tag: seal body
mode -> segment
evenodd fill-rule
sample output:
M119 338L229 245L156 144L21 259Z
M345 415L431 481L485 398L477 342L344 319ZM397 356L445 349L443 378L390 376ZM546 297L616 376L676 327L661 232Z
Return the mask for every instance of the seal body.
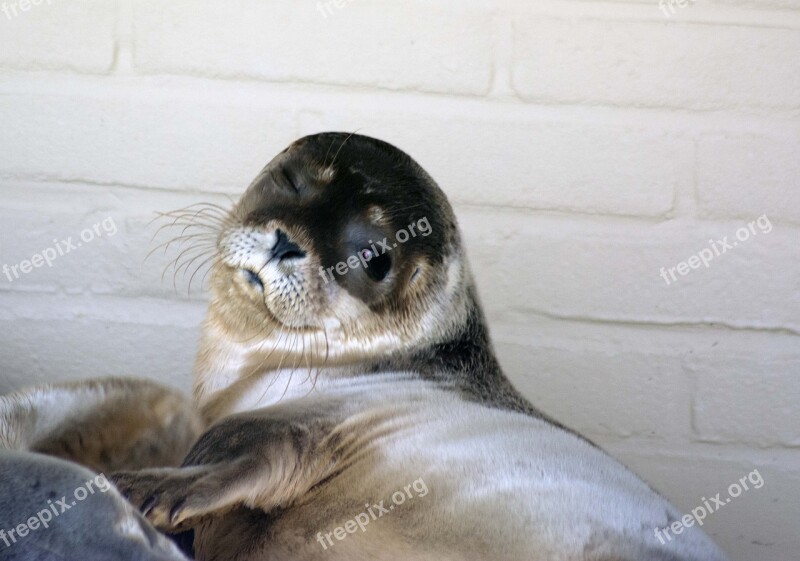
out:
M116 469L137 469L159 465L176 465L200 433L202 423L191 403L175 391L146 380L109 379L41 386L0 397L0 559L10 561L185 561L184 555L121 496L104 474Z
M681 516L670 504L629 471L591 443L533 408L504 377L494 354L451 207L432 179L408 155L383 142L362 136L330 133L301 138L267 165L230 212L191 209L181 216L186 222L199 221L213 231L215 243L211 301L195 369L195 398L210 426L178 468L120 472L112 477L156 526L168 531L194 528L196 558L203 561L331 560L664 561L723 561L725 556L696 526L664 544L654 534Z

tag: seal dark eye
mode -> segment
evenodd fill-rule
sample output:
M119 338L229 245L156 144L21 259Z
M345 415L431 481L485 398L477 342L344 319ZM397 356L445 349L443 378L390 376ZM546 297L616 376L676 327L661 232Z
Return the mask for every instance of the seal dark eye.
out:
M388 274L391 268L391 259L388 254L384 253L379 255L375 254L371 248L365 248L359 251L363 261L367 262L366 269L367 274L373 281L378 282L382 281Z

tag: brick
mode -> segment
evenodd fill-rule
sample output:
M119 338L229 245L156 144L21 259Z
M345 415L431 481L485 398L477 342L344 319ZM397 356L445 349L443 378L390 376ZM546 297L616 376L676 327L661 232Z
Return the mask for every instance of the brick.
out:
M695 378L695 387L693 405L694 430L698 439L705 442L747 444L755 447L782 446L800 447L800 412L797 407L800 397L800 373L798 369L800 354L786 358L758 356L754 357L722 357L695 359L692 368Z
M795 185L800 173L800 136L729 133L705 136L698 140L697 185L698 206L701 216L710 218L731 217L752 219L766 213L772 220L800 223L800 192Z
M4 0L0 5L0 68L38 70L44 69L65 70L87 73L104 73L110 70L113 64L115 41L114 36L116 3L100 0L90 0L79 2L56 0L42 0L23 3L18 0Z
M10 176L186 190L242 192L265 163L295 138L294 120L290 112L270 107L269 101L253 95L210 96L185 90L152 93L148 90L99 89L95 95L7 95L0 97L0 147L26 157L4 158L0 164L0 171Z
M677 446L697 439L697 414L691 427L689 418L693 405L699 406L701 389L725 388L713 403L719 410L706 409L707 418L715 421L747 436L749 412L769 409L768 396L785 392L791 396L800 390L800 377L791 375L791 365L800 363L800 349L797 335L701 327L670 327L644 326L631 323L590 322L555 320L520 308L514 314L504 314L493 308L486 309L493 340L502 366L517 388L545 412L599 441L650 441L653 447ZM762 387L753 392L754 403L743 403L749 391L739 381L749 375ZM792 415L786 415L786 431L792 430ZM777 443L774 450L789 445ZM765 424L774 420L768 415Z
M8 273L0 271L0 290L29 293L33 292L111 295L164 298L178 301L187 299L189 278L180 271L174 285L172 269L168 269L162 280L162 272L184 247L174 246L165 252L159 249L148 257L149 252L181 231L167 230L154 238L161 221L153 222L158 211L166 211L206 201L229 206L228 197L211 197L191 194L183 195L132 189L108 188L71 184L67 186L12 184L0 187L0 198L4 203L0 211L0 220L6 229L0 266L9 265ZM57 254L49 267L45 261L25 274L20 267L21 263L48 252ZM193 280L191 298L203 297L200 285L205 268ZM98 225L100 236L93 232L90 241L83 241L80 235ZM10 268L17 265L17 274Z
M623 322L706 325L720 323L739 328L800 330L800 296L794 288L800 265L796 257L797 229L774 226L770 233L758 233L742 243L735 240L735 233L744 223L709 224L677 221L655 225L573 221L541 216L532 217L520 212L485 211L461 209L458 213L473 269L487 307L501 313L525 311L548 314L555 317ZM689 269L685 277L675 272L677 280L667 284L660 275L661 269L674 268L705 249L710 249L709 239L720 240L726 236L728 245L739 244L708 261L708 268L695 261L699 268Z
M517 109L499 114L495 106L487 105L429 115L406 113L383 116L379 111L327 108L324 113L304 116L302 127L305 132L352 127L354 123L364 127L358 132L382 138L404 149L420 162L455 202L474 204L635 216L662 216L671 212L676 188L691 187L694 149L690 141L657 125L645 126L546 118L536 115L527 116Z
M519 95L530 102L595 103L629 106L690 108L700 109L745 107L800 108L800 58L786 55L800 50L800 32L788 29L701 24L632 21L563 19L537 17L522 20L515 24L515 48L513 72L513 84Z
M513 344L496 337L495 343L504 368L514 384L540 409L566 425L591 438L613 435L618 438L637 438L663 440L686 438L690 433L690 409L687 383L679 357L631 352L602 351L571 347L558 348L535 343L535 335L531 334L532 343L525 345ZM663 424L664 419L671 419L668 428Z
M242 0L234 10L228 4L211 0L197 1L182 0L168 3L150 1L137 3L135 7L135 46L134 63L136 71L146 73L198 74L207 76L322 83L467 94L482 94L488 91L491 78L492 36L487 14L466 9L447 10L421 2L399 5L359 0L325 15L324 2L300 2L289 0L265 3L254 0Z
M580 122L532 117L521 120L505 114L492 120L489 106L483 120L452 115L431 118L423 113L402 113L395 117L375 117L376 113L344 110L305 120L304 132L346 128L364 124L362 133L379 136L406 149L424 165L456 201L474 203L633 216L663 216L671 211L676 188L690 188L693 147L690 141L660 127ZM0 133L0 142L30 156L0 161L0 170L16 176L167 188L240 193L261 167L296 136L293 114L283 100L243 93L222 105L207 95L182 95L181 89L162 98L143 92L134 102L112 89L101 101L80 96L10 96L0 99L0 114L7 125ZM75 130L81 130L84 142L74 142ZM623 157L626 165L608 164ZM198 142L200 138L214 137L214 142ZM435 126L437 134L431 136L429 126ZM502 172L495 163L502 162Z
M191 371L204 305L149 300L145 299L64 297L29 293L24 299L14 294L0 292L0 328L3 332L3 370L0 379L0 394L30 385L107 376L133 376L150 378L188 392L191 386Z

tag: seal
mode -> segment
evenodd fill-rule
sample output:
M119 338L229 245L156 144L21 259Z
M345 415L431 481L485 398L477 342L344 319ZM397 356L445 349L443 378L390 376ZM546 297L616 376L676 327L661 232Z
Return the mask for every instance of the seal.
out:
M60 561L77 558L88 561L186 561L185 557L173 543L154 529L117 491L102 472L120 469L137 469L162 465L177 465L201 431L203 425L191 402L177 392L149 381L116 378L40 386L0 397L0 559L11 561Z
M452 209L437 184L409 155L384 142L356 134L328 133L301 138L271 160L230 211L208 205L174 214L177 225L205 227L213 239L211 298L195 369L195 398L210 426L178 468L125 471L111 476L150 521L165 531L195 529L194 555L201 561L342 560L673 561L724 561L725 555L695 526L663 545L653 532L680 518L678 511L648 485L593 444L540 413L517 392L501 370L493 350Z

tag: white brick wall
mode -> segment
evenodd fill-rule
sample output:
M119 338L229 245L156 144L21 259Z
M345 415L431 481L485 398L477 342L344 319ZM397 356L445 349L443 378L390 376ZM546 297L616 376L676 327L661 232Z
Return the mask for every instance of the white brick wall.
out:
M343 1L327 10L314 0L140 1L41 0L38 4L0 0L0 265L16 263L111 216L118 230L12 282L0 275L0 391L47 380L119 374L150 376L186 389L204 303L202 292L186 297L186 282L159 279L170 255L144 259L151 246L153 212L238 194L270 157L299 135L328 129L353 130L383 138L409 151L431 172L455 202L502 361L515 382L536 404L604 445L687 511L757 467L766 482L707 519L706 526L736 561L794 561L800 548L800 190L800 0L697 0L665 17L656 0L521 0ZM766 213L772 226L667 286L658 274L667 270Z

